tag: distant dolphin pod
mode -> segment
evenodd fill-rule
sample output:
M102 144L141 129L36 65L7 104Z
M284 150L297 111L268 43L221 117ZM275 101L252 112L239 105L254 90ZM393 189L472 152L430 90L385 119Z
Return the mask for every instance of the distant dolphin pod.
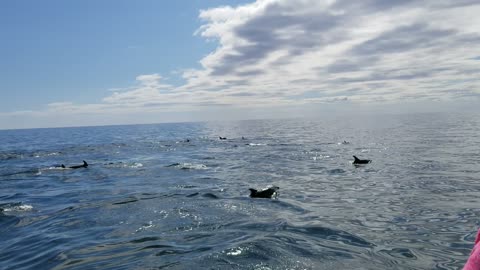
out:
M279 187L272 187L259 191L255 190L257 189L250 188L250 197L253 198L271 198L275 196L276 196L277 192L279 189Z
M353 164L367 164L371 162L372 161L367 159L363 159L363 160L358 158L355 156L353 156L354 158Z
M63 164L60 166L63 168L69 168L73 169L84 168L88 167L88 163L84 160L83 159L83 164L81 165L76 165L67 167Z

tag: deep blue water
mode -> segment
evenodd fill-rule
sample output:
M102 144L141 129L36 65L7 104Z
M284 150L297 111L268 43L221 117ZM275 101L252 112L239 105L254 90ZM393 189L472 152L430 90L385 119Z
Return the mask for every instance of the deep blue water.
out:
M334 118L313 120L303 119L117 126L0 131L0 265L0 269L461 269L472 247L480 216L480 119L477 115L441 113ZM278 199L250 199L248 188L264 188L271 185L280 186ZM352 155L372 159L373 163L358 167L352 165ZM91 166L77 170L57 168L62 163L68 166L80 164L85 159ZM226 136L229 140L219 140L217 136Z

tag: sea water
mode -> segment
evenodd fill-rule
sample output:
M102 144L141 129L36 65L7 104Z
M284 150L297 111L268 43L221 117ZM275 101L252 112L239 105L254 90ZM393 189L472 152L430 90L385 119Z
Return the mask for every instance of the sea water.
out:
M0 131L0 269L461 269L469 254L480 222L480 120L476 115L434 113L359 117L338 117L311 119L267 120L41 129ZM280 186L278 197L274 199L249 199L249 188L263 189L270 186ZM370 164L354 167L352 155L373 160ZM59 166L81 165L83 159L89 163L88 168L65 169Z

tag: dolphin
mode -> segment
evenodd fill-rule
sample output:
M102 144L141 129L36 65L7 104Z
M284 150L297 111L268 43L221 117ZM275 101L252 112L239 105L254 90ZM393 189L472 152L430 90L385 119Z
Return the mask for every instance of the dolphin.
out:
M88 167L88 163L84 160L83 159L83 163L82 165L78 165L70 166L68 168L75 169L81 168L85 168ZM63 168L67 168L63 163L61 166Z
M367 164L371 162L371 160L366 159L364 160L360 159L355 156L353 156L354 158L353 164Z
M277 193L277 192L279 189L279 187L272 187L259 191L255 190L257 189L250 188L250 197L253 198L269 198L276 197Z
M228 138L219 136L219 139L222 140L226 140Z

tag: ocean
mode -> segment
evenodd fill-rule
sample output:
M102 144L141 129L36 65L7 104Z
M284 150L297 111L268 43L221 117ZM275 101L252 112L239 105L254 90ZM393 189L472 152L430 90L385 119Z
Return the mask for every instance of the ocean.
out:
M399 115L320 116L316 119L263 120L41 129L0 131L0 269L398 269L461 269L470 253L480 221L480 117L466 113L414 113ZM279 186L278 197L271 199L249 198L249 188L263 189L271 186ZM373 160L368 164L354 167L352 155ZM86 168L64 169L59 166L81 165L83 159L90 165Z

